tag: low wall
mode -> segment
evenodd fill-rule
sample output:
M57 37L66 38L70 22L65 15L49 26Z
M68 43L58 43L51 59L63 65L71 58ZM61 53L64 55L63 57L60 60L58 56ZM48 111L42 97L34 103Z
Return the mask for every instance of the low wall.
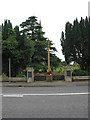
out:
M45 81L46 79L46 74L44 73L38 73L40 74L36 73L34 75L34 81Z
M12 78L2 78L2 81L5 82L27 82L27 78L25 77L26 78L20 77L22 78L18 77L19 78L15 77L10 77ZM90 76L74 76L72 77L73 81L77 81L90 80ZM35 74L34 77L34 81L45 81L46 79L46 75L45 74L39 75L41 74ZM57 74L53 74L52 76L53 80L64 80L64 75ZM1 81L1 80L0 79L0 81Z
M86 80L90 80L90 76L73 76L72 79L73 77L73 81L81 81Z
M20 77L22 78L18 77L12 77L10 78L2 78L2 81L5 82L26 82L27 80L27 78L24 78Z
M46 79L46 74L44 73L40 73L42 74L35 74L34 76L34 80L37 81L45 81ZM62 74L56 73L58 74L52 74L52 79L55 80L64 80L64 75Z
M64 80L64 75L60 75L59 74L51 76L53 77L53 80Z
M5 82L27 82L27 78L19 77L12 77L10 78L2 78L2 81ZM46 74L34 74L34 81L45 81L46 79ZM57 74L53 74L52 76L53 80L64 80L64 75Z

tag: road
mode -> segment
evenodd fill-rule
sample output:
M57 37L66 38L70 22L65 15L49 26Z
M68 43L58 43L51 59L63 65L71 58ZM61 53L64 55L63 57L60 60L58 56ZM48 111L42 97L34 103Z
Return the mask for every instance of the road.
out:
M58 87L3 87L2 90L2 95L3 93L2 100L2 114L3 118L88 118L88 86L68 86L61 87L62 86Z

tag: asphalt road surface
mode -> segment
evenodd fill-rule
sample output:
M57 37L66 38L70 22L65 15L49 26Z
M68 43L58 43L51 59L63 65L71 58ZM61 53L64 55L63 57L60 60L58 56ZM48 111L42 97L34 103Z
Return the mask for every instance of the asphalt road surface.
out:
M5 118L88 118L88 86L69 86L67 87L3 87L2 90L2 117Z

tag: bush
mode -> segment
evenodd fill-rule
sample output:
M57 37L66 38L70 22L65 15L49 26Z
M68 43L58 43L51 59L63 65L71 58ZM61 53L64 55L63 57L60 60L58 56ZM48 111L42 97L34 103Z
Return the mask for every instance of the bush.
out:
M18 75L15 77L27 77L24 75Z
M90 73L89 73L86 71L78 69L77 69L73 71L72 74L74 76L88 76Z
M24 70L17 75L15 76L18 77L26 77L27 74L25 73L27 73L26 70Z
M2 77L4 78L8 78L8 76L4 73L2 73Z

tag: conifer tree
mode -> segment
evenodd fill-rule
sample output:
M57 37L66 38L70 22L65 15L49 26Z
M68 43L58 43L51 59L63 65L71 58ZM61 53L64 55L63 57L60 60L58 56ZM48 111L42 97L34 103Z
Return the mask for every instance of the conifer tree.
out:
M73 61L77 62L80 66L82 70L89 70L90 72L89 63L89 54L88 54L90 47L89 48L90 36L90 22L88 18L86 16L85 20L81 17L80 23L79 21L78 23L78 19L74 20L73 25L72 24L68 22L67 24L66 22L65 34L63 31L62 33L60 41L61 40L62 51L65 57L66 62L69 63L72 61Z
M31 66L33 66L37 72L40 68L46 68L47 64L47 59L48 61L47 55L48 51L47 53L47 41L46 43L47 38L44 37L45 32L42 31L41 21L39 22L37 21L37 17L33 16L32 16L28 18L29 19L24 22L23 21L21 25L20 23L21 28L23 28L21 32L26 34L30 39L30 40L34 41L34 46L35 50L31 60ZM49 47L54 51L55 51L57 50L53 47ZM52 43L51 44L52 46Z

